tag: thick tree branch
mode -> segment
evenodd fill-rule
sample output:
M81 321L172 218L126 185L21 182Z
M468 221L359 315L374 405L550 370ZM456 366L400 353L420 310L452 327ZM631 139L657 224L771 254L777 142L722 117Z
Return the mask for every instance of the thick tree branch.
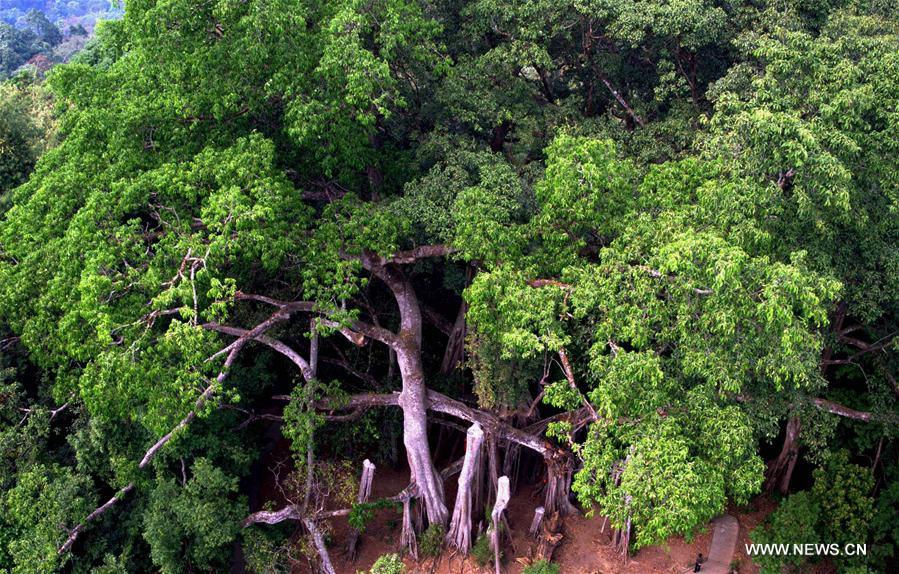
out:
M384 259L384 263L407 264L413 263L421 259L435 257L441 257L452 253L456 250L448 245L441 244L420 246L410 250L403 251L399 251Z
M168 433L162 437L148 449L138 465L138 469L144 469L156 455L175 435L178 431L188 426L196 417L214 393L216 388L222 384L229 374L230 368L241 350L250 340L254 340L276 324L290 317L290 313L282 308L267 319L252 329L243 333L232 343L220 351L211 356L208 361L227 351L227 356L223 366L213 383L209 385L197 399L192 410ZM71 531L68 538L58 550L59 555L69 550L87 523L106 512L110 508L115 505L120 497L125 495L133 489L133 484L129 484L118 492L115 496L93 512L80 524Z
M291 360L301 371L305 380L308 382L315 378L310 364L294 350L286 344L279 340L260 334L252 339L271 348ZM210 330L238 337L242 337L248 334L248 330L240 328L227 326L212 322L202 325L204 329Z
M288 505L277 511L260 511L250 514L242 523L243 529L255 524L276 524L288 520L301 520L302 517L297 506L293 505Z
M593 420L598 420L599 417L595 410L585 396L581 393L576 384L572 368L566 352L564 348L561 348L558 352L564 373L571 389L578 393L584 406L589 412Z
M496 437L506 439L526 447L544 456L549 456L557 454L558 448L530 432L513 427L503 422L493 414L470 407L459 401L429 389L427 409L450 415L472 423L477 422L485 429ZM320 410L354 410L387 406L398 406L400 393L364 393L351 396L347 403L341 405L336 409L326 401L316 406Z
M115 493L112 498L89 514L85 519L71 530L67 538L58 550L58 554L63 554L69 551L83 529L89 523L101 516L111 508L134 488L134 484L132 482Z
M859 411L829 400L821 398L812 398L811 401L816 407L830 413L849 418L866 422L870 422L876 415L870 412Z
M364 338L374 339L391 347L396 347L399 343L399 339L396 334L385 328L377 326L361 321L352 321L349 327L345 327L334 321L328 320L322 320L322 324L340 331L349 341L358 346L364 345Z

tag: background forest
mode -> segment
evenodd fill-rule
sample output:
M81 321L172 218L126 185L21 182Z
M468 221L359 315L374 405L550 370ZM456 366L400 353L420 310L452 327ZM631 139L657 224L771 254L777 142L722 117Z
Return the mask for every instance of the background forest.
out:
M105 0L73 1L66 3L53 1L37 2L30 0L5 0L0 6L0 80L12 75L18 70L43 73L56 63L66 62L86 46L98 20L115 18L121 16L121 10Z
M755 560L762 572L887 573L899 560L899 55L899 7L893 0L527 0L126 0L122 18L100 22L83 51L46 73L18 73L0 87L0 573L288 572L297 567L335 573L337 558L367 544L366 526L378 512L394 517L393 548L409 560L447 552L493 558L482 528L507 480L512 498L536 494L546 514L534 540L537 556L551 559L567 518L587 511L607 518L620 559L676 535L695 535L716 515L767 495L778 506L751 535L755 542L868 543L867 557L766 557ZM106 4L2 2L0 77L92 25L77 18L115 15ZM386 499L366 495L384 468L403 476L404 487ZM507 522L492 534L512 567L508 530L528 528ZM402 562L387 554L371 572L402 572ZM335 536L338 523L349 528L348 542Z

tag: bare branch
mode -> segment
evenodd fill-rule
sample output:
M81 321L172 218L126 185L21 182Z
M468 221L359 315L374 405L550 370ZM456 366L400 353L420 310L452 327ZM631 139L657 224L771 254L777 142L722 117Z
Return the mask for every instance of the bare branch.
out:
M503 438L524 446L544 456L550 456L556 453L557 448L550 443L530 432L513 427L503 422L493 414L470 407L459 401L429 389L427 409L450 415L472 423L477 422L486 430L499 438ZM364 393L351 396L348 402L338 408L352 410L388 406L398 406L400 393ZM317 405L318 410L335 410L325 401Z
M601 81L612 94L616 100L625 110L641 127L645 126L644 121L633 109L619 92L612 85L604 75L598 74Z
M456 249L443 244L430 245L420 246L410 250L396 252L392 255L384 259L384 263L407 264L413 263L423 258L440 257L453 253Z
M291 360L301 371L306 381L310 381L315 377L308 362L289 346L281 341L261 334L253 337L253 340L266 345ZM249 330L222 325L215 323L208 323L201 326L205 329L223 333L239 337L243 337L249 333Z
M59 555L63 554L69 551L81 532L87 524L93 521L113 507L118 501L130 492L134 488L134 484L131 483L121 489L111 498L105 503L96 509L70 531L67 538L57 551Z
M856 410L826 399L820 398L812 398L811 402L820 409L830 413L849 418L866 422L871 421L875 413L860 411Z
M571 389L578 393L584 406L590 413L593 420L598 420L599 417L595 410L585 396L581 393L576 384L574 377L573 371L568 358L567 353L563 347L558 352L564 373Z

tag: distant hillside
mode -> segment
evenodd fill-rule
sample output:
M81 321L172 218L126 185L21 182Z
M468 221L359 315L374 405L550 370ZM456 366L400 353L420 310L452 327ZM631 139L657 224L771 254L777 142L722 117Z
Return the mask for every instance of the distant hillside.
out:
M112 0L2 0L0 12L0 20L20 28L25 27L27 13L33 9L43 12L49 20L58 26L64 32L72 26L81 25L88 29L92 29L97 20L115 18L121 16L122 10L114 6Z
M92 36L97 21L119 18L123 11L108 0L73 0L66 2L59 0L4 0L0 12L0 80L8 77L24 66L29 66L41 74L57 63L65 62L85 47Z

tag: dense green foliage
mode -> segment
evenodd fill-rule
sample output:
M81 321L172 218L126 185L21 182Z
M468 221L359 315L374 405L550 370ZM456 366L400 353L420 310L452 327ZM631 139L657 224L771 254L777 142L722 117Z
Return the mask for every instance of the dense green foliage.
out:
M825 463L815 471L813 488L809 491L803 491L790 495L759 529L753 531L752 540L756 543L793 543L800 540L810 543L837 544L841 550L850 544L863 544L868 538L868 528L874 513L873 500L869 494L872 489L872 480L868 469L849 463L846 451L839 451L828 456ZM785 565L799 566L810 559L800 555L769 555L756 558L764 573L778 574ZM843 567L848 569L856 565L851 557L843 557ZM874 562L879 566L886 567L886 562Z
M395 554L389 554L379 557L373 565L368 574L404 574L406 570L405 566L399 556Z
M0 85L0 202L5 198L6 193L23 182L32 171L39 156L55 143L55 123L52 117L50 98L41 85L26 75L21 75L16 81Z
M420 555L437 555L446 544L448 502L434 462L452 463L457 422L482 424L513 482L544 474L548 510L566 510L570 491L583 510L608 516L625 552L693 533L728 506L746 504L767 485L788 491L793 470L814 480L810 490L791 494L756 536L760 541L877 543L870 557L838 561L838 568L879 568L896 553L899 307L899 15L891 2L550 1L280 0L128 0L123 19L104 23L86 49L41 80L21 75L0 87L0 370L0 572L218 572L240 554L256 572L285 572L304 559L324 567L333 518L362 531L386 502L356 501L357 465L365 458L410 471ZM27 28L0 24L0 74L64 40L58 26L33 12ZM483 464L475 514L491 504L490 465ZM494 555L483 535L474 545L475 558L487 564ZM397 556L385 556L371 572L402 569Z
M558 565L542 560L541 560L527 566L522 570L522 574L559 574L560 570Z

